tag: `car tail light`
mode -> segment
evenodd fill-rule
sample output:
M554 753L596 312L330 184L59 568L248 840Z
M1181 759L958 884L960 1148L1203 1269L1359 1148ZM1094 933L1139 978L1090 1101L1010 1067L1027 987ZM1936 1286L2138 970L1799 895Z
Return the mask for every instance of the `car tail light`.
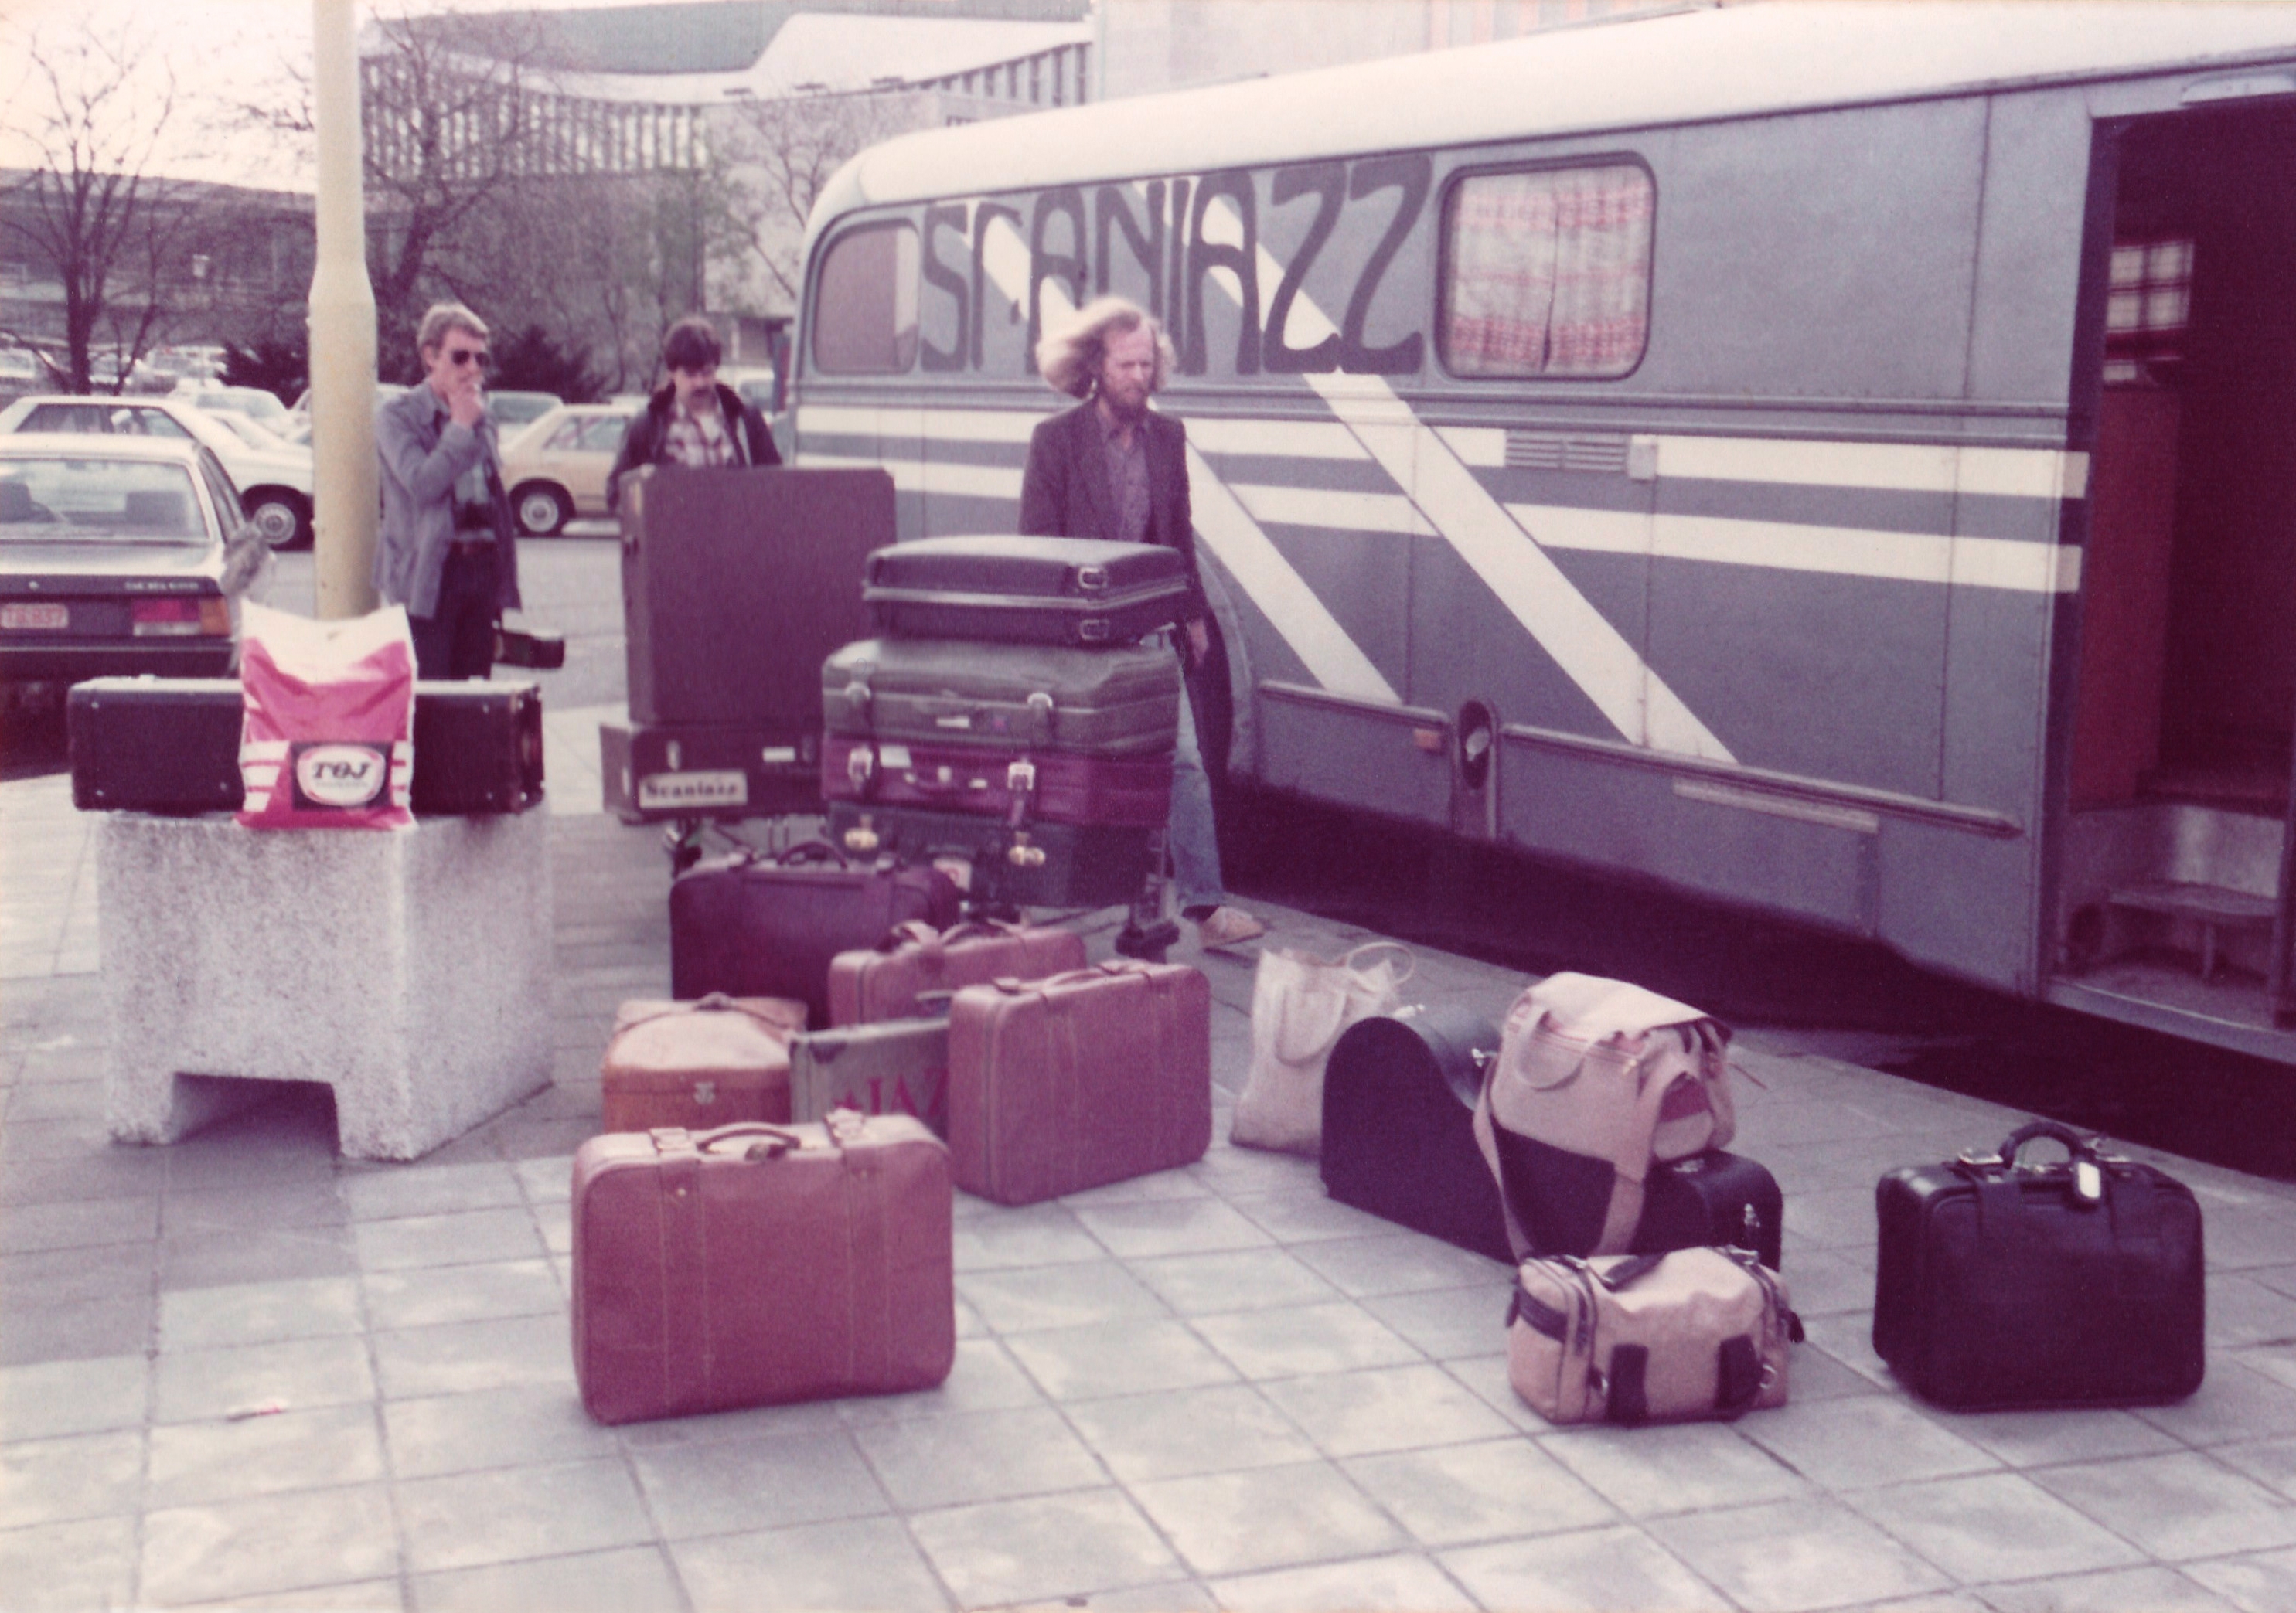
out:
M232 631L228 604L221 596L182 596L135 600L130 604L133 636L225 636Z

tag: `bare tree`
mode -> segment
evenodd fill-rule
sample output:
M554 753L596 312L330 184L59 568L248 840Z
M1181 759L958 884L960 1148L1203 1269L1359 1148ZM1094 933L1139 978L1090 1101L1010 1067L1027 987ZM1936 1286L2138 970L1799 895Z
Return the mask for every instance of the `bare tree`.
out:
M141 29L99 29L84 14L70 23L37 29L0 24L0 53L18 62L18 80L7 97L6 127L39 155L0 201L0 233L24 259L53 268L63 291L66 385L78 393L91 389L91 351L100 332L108 332L119 348L121 371L149 349L160 315L153 293L183 202L163 208L148 170L177 108L174 76Z
M804 226L823 188L846 161L873 143L922 126L931 111L929 96L879 93L776 97L724 109L719 137L712 143L710 160L734 203L722 214L715 246L726 250L726 225L750 266L763 268L774 293L785 307L794 307L802 271L801 257Z

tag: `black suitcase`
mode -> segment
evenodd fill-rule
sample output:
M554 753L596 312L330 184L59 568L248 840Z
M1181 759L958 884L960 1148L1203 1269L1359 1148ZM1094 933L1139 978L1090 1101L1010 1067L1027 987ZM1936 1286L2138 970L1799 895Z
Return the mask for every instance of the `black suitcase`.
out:
M1628 1253L1660 1253L1684 1248L1726 1245L1751 1249L1770 1270L1782 1269L1783 1193L1770 1172L1756 1161L1716 1149L1680 1161L1654 1163L1646 1179L1644 1207Z
M1181 685L1177 655L1160 643L1094 650L1044 645L883 638L848 644L824 662L822 672L822 705L828 733L944 746L966 745L998 749L1048 748L1076 755L1115 756L1171 752L1175 742Z
M1329 1196L1339 1201L1499 1261L1513 1265L1497 1190L1472 1132L1473 1107L1481 1082L1480 1060L1496 1054L1501 1036L1488 1019L1462 1007L1413 1005L1394 1015L1367 1018L1349 1028L1334 1044L1325 1069L1320 1171Z
M905 863L953 856L972 866L971 895L985 900L1021 907L1097 907L1131 902L1142 893L1160 850L1161 825L1150 827L1034 821L1016 830L998 817L834 800L827 807L830 839L857 856L890 854Z
M755 726L731 725L648 725L601 724L600 743L605 807L626 823L757 817L820 812L819 736L811 733L790 734Z
M821 722L819 668L832 651L867 633L859 591L867 554L895 537L895 494L890 475L879 469L689 468L648 466L626 478L622 485L622 574L629 716L636 725L710 725L760 727L780 734L818 733Z
M2093 1141L2056 1122L2037 1121L2013 1132L1996 1156L1967 1152L1955 1161L1890 1172L1877 1183L1878 1263L1872 1339L1875 1350L1915 1391L1940 1404L1957 1408L2161 1404L2186 1397L2201 1385L2205 1371L2205 1276L2202 1214L2191 1190L2158 1168L2098 1154ZM2042 1166L2020 1161L2020 1150L2040 1136L2063 1143L2070 1157Z
M674 878L669 894L672 996L690 1000L718 991L731 996L768 996L805 1001L811 1026L829 1025L828 978L831 961L840 952L873 946L890 930L914 919L945 929L959 918L960 894L946 872L926 866L898 867L876 858L849 858L817 840L775 856L746 851L704 860Z
M70 689L67 714L67 741L75 806L82 810L127 810L173 815L238 809L243 797L238 757L244 701L238 680L138 678L93 679ZM543 798L544 761L541 693L534 682L418 682L414 713L414 767L410 806L417 815L473 815L524 811Z
M1128 644L1177 622L1186 602L1185 557L1168 545L1060 537L983 536L932 538L896 544L871 556L863 593L875 632L899 637L1093 646Z

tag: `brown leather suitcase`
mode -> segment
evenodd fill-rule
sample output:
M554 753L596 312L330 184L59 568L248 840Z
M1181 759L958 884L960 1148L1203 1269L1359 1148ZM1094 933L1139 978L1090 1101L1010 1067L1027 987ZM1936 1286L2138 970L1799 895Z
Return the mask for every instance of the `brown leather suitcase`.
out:
M710 995L693 1003L637 998L621 1004L601 1066L603 1129L608 1132L640 1131L666 1126L702 1129L745 1121L785 1122L791 1118L790 1039L807 1026L806 1006L800 1001Z
M1203 1156L1211 1134L1209 982L1193 967L1127 960L1029 982L1010 980L961 988L952 999L949 1039L949 1143L957 1186L1008 1206L1029 1203L1190 1163Z
M947 1149L917 1120L839 1112L824 1125L739 1125L696 1134L675 1129L594 1136L577 1150L572 1174L572 1352L582 1402L594 1419L608 1425L796 1400L924 1389L944 1380L955 1349L950 1171Z
M961 923L942 932L917 921L898 926L873 947L840 953L830 962L829 1018L831 1026L851 1026L920 1015L920 995L946 992L1004 978L1035 979L1084 968L1086 951L1081 936L1066 929L988 921Z

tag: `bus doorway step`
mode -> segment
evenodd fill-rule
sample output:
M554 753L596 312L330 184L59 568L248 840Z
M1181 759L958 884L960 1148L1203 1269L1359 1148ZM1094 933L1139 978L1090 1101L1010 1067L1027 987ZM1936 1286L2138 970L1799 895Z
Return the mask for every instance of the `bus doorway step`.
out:
M2162 880L2145 882L2110 892L2105 900L2111 908L2187 921L2198 926L2201 938L2200 976L2205 981L2217 974L2223 937L2228 933L2269 936L2274 924L2273 898L2212 885Z

